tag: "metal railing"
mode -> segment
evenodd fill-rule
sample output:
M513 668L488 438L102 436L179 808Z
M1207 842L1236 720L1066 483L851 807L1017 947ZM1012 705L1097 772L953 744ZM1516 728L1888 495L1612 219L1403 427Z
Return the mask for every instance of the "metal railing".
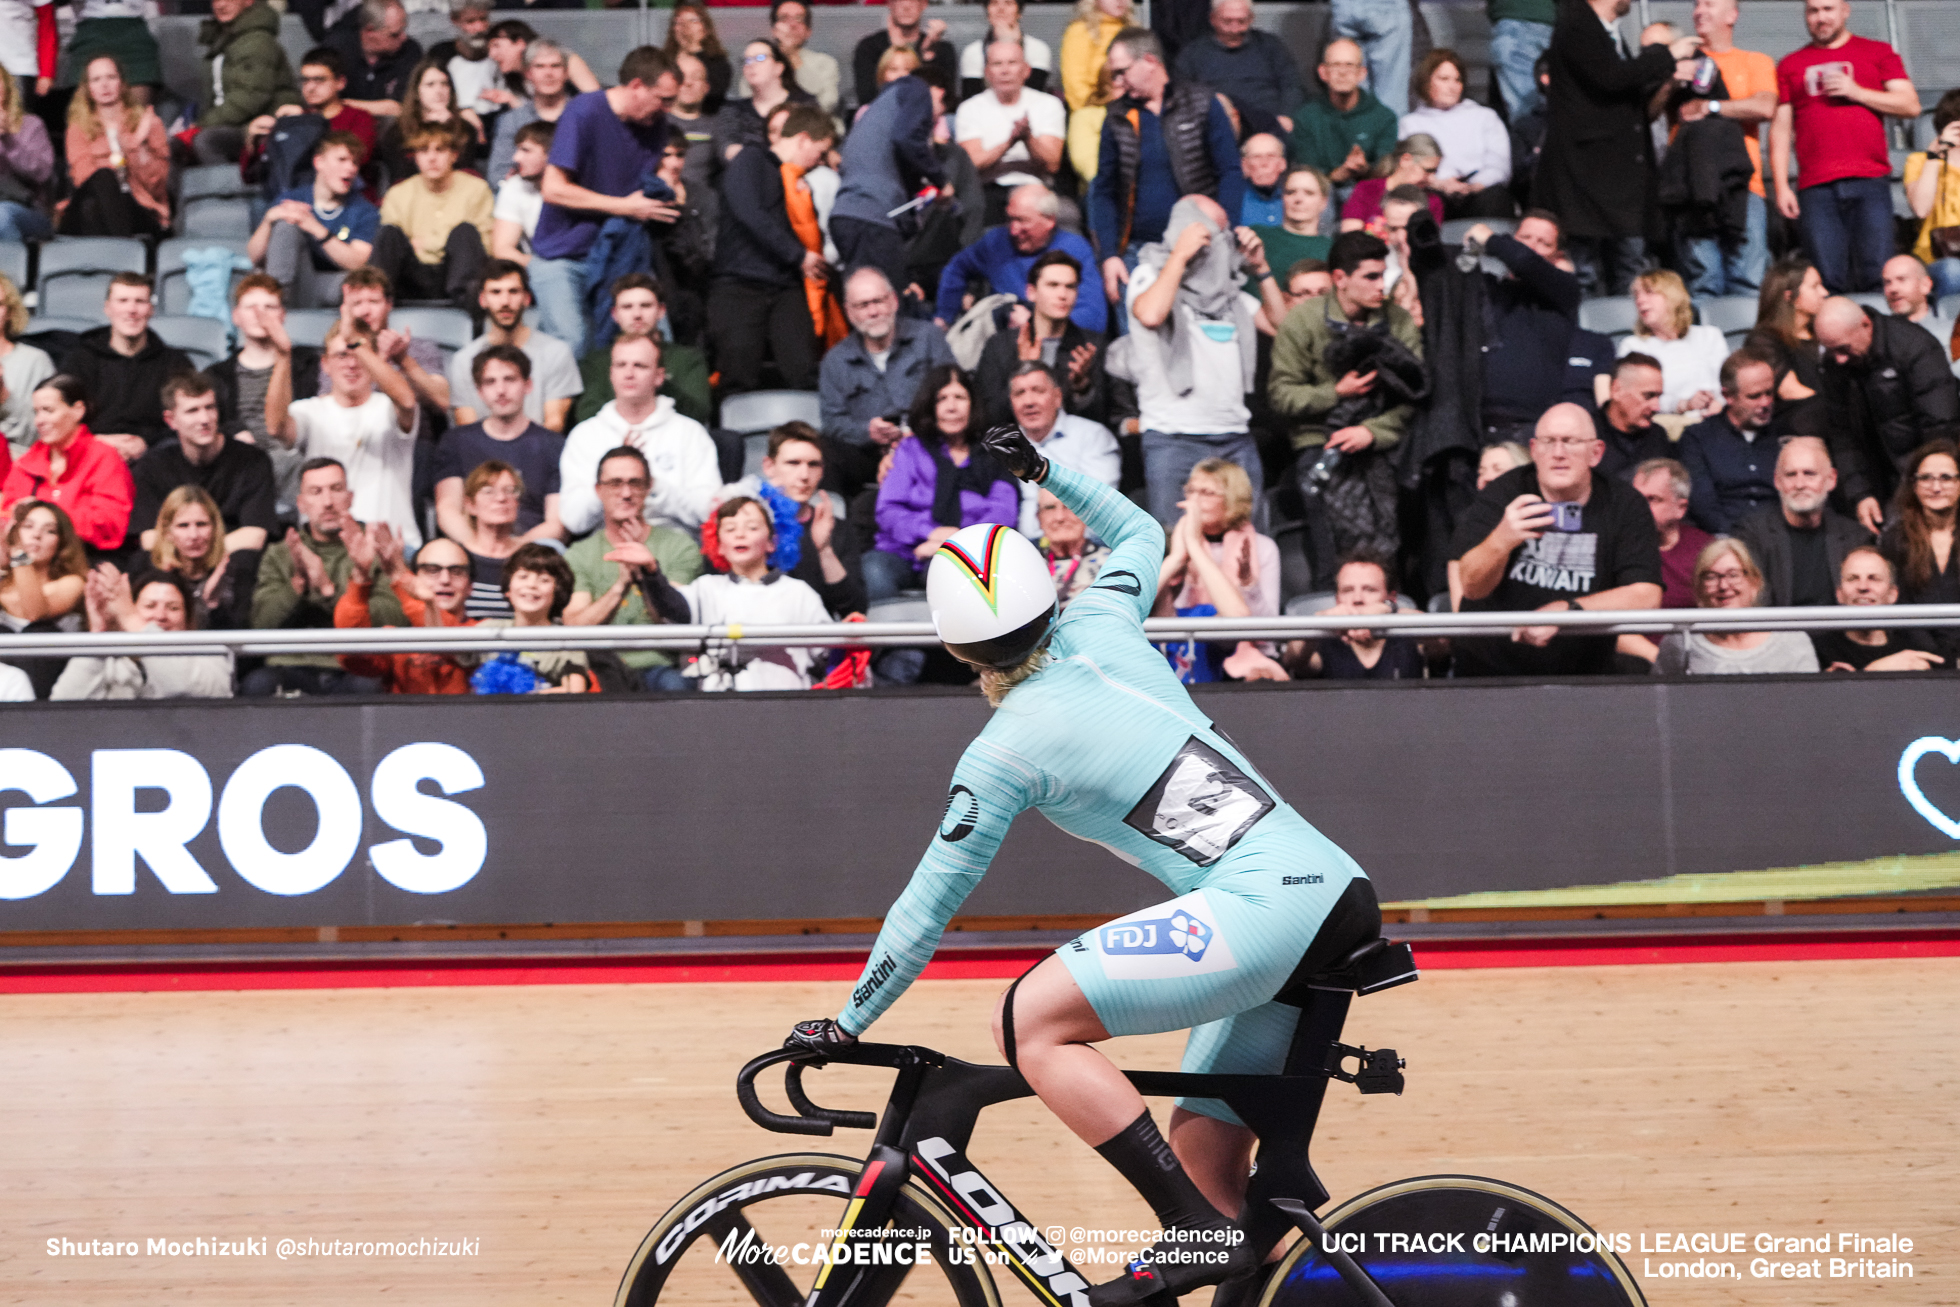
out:
M402 653L473 653L486 656L512 650L588 649L688 651L731 644L765 647L929 646L939 642L930 622L867 622L810 624L632 625L525 627L398 627L337 629L23 634L0 638L0 656L27 657L191 655L232 653L239 655ZM1603 635L1960 627L1960 604L1950 605L1534 612L1398 613L1369 616L1151 618L1143 625L1152 641L1286 640L1323 636L1364 628L1404 637L1506 636L1522 626L1556 626L1573 634Z

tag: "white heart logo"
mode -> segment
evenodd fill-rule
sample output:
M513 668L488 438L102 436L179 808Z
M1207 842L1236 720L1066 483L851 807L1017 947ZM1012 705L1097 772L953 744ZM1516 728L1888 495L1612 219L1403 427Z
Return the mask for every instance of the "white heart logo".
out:
M1916 779L1916 766L1923 757L1932 754L1942 755L1949 762L1960 766L1960 742L1937 736L1927 736L1914 741L1902 753L1898 766L1898 780L1901 792L1914 809L1934 827L1955 839L1960 839L1960 822L1948 816L1926 798Z

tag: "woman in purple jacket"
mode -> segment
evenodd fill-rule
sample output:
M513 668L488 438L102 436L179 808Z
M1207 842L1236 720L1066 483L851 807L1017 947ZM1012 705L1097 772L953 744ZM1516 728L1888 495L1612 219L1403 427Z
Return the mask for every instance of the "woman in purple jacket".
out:
M923 585L923 569L940 544L962 528L978 523L1016 524L1019 513L1019 487L978 443L979 417L971 376L954 365L941 365L928 372L915 397L909 417L912 435L895 446L882 469L877 501L875 548L861 559L870 599L874 602Z

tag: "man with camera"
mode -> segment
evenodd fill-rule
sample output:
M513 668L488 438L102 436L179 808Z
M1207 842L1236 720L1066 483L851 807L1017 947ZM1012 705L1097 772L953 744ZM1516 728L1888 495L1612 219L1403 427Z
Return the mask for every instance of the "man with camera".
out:
M1561 611L1658 608L1662 597L1662 577L1656 526L1644 498L1621 480L1593 475L1606 450L1588 413L1576 404L1560 403L1540 417L1530 444L1531 462L1490 482L1460 520L1450 551L1461 572L1464 611ZM1615 642L1611 637L1563 634L1558 626L1518 627L1508 639L1486 638L1454 641L1458 676L1530 676L1600 674L1612 671Z
M1294 420L1290 438L1299 455L1297 470L1308 511L1308 548L1316 582L1332 586L1336 559L1358 551L1393 558L1397 550L1394 477L1385 452L1400 441L1416 407L1395 390L1407 380L1372 362L1350 369L1342 361L1371 345L1370 359L1396 358L1415 365L1416 390L1421 390L1421 331L1410 314L1384 297L1387 243L1365 232L1347 232L1335 239L1328 259L1335 290L1286 314L1273 348L1269 398L1274 414Z

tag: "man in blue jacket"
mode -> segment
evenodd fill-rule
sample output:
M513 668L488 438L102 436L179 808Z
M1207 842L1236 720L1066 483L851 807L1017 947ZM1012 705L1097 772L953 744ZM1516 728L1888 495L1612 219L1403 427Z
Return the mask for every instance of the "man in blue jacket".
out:
M987 282L991 293L1021 295L1029 282L1029 273L1035 261L1053 249L1075 258L1084 269L1096 266L1093 251L1084 237L1058 227L1059 200L1052 192L1037 182L1015 188L1008 197L1006 225L989 229L982 238L956 255L943 271L937 290L935 323L945 330L964 313L963 298L970 282L978 278ZM1086 331L1105 331L1108 303L1092 294L1079 296L1069 319Z
M844 268L876 267L898 288L906 288L906 240L894 212L930 191L934 197L951 194L951 182L932 145L933 126L950 99L952 78L945 68L930 64L888 84L857 120L843 146L841 164L842 183L831 211L829 229Z

